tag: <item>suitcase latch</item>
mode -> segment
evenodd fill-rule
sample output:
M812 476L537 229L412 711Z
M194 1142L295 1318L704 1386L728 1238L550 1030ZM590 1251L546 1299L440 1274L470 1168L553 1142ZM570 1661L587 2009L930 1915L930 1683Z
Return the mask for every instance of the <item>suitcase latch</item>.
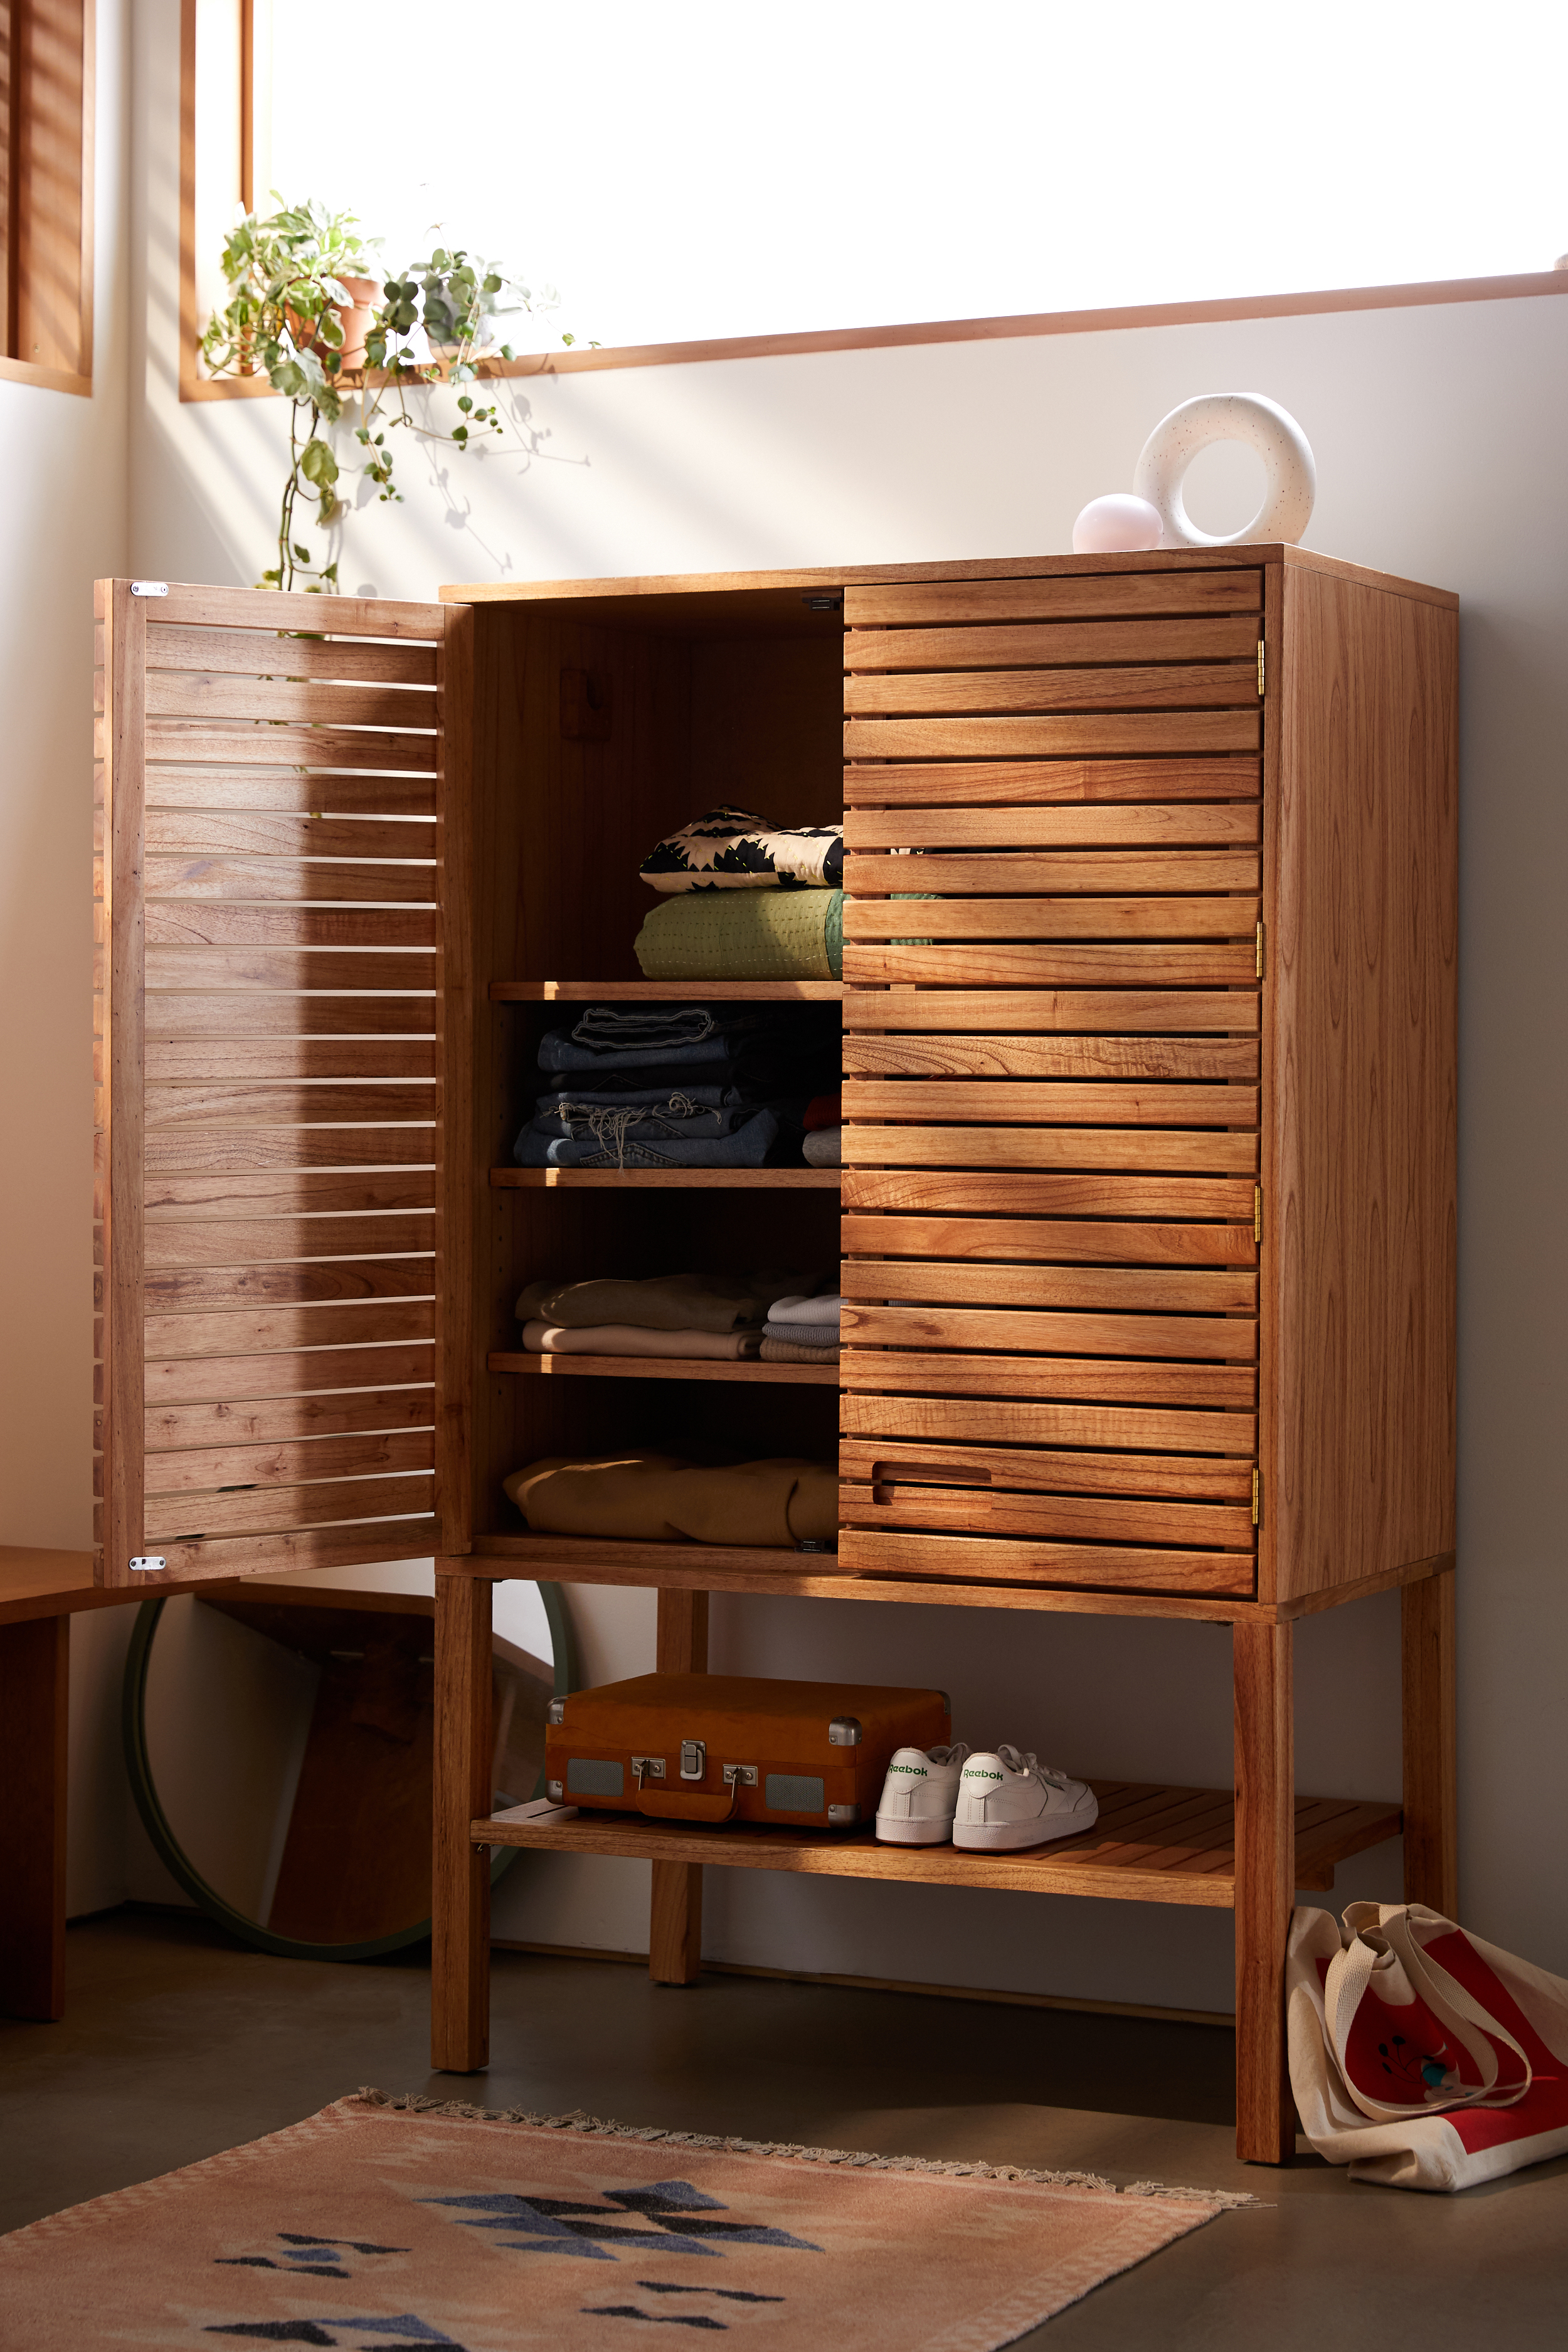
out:
M833 1718L828 1725L828 1744L838 1746L855 1746L860 1742L862 1736L862 1726L858 1718L848 1716Z
M706 1744L700 1740L682 1740L680 1748L679 1777L684 1780L700 1780L706 1777Z

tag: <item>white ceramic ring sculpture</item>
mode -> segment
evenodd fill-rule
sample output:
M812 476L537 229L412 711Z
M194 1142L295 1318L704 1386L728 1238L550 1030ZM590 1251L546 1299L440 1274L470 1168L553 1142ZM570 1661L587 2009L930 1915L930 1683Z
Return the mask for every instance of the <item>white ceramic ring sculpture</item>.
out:
M1260 394L1205 394L1184 401L1162 420L1144 445L1134 477L1134 492L1156 509L1163 521L1163 547L1221 547L1258 541L1299 542L1309 522L1315 500L1316 477L1312 451L1298 422L1282 407ZM1206 446L1237 439L1256 450L1267 468L1267 488L1260 509L1244 528L1227 536L1213 536L1195 527L1185 514L1180 483L1194 457Z

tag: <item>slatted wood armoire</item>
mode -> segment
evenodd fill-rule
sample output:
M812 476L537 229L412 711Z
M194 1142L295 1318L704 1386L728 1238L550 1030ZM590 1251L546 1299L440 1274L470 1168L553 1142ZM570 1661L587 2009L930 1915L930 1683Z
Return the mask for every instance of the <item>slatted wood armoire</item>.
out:
M1290 1644L1300 1614L1403 1586L1405 1886L1454 1910L1452 1674L1455 1178L1456 599L1279 544L1216 551L461 589L430 606L124 582L99 590L99 1538L102 1580L121 1587L435 1554L438 1566L436 2064L475 2069L488 2048L487 1847L501 1842L653 1859L652 1974L689 1982L698 1969L702 1864L1235 1907L1240 2153L1274 2161L1292 2147L1279 1985L1292 1889L1331 1887L1336 1861L1400 1832L1401 1807L1293 1790ZM739 1830L600 1816L546 1830L489 1823L489 1623L495 1579L657 1586L660 1665L701 1670L709 1592L773 1592L993 1611L1075 1612L1228 1622L1235 1658L1235 1791L1103 1783L1095 1832L1030 1854L879 1848L859 1833ZM585 1001L752 997L842 1004L844 1170L524 1171L510 1160L541 1032ZM632 950L649 898L635 869L659 835L726 798L779 822L847 822L843 983L647 983ZM501 1493L504 1475L542 1454L676 1440L698 1402L706 1436L743 1454L839 1448L843 1524L837 1558L530 1535ZM841 1366L521 1356L511 1304L532 1275L755 1265L843 1263Z

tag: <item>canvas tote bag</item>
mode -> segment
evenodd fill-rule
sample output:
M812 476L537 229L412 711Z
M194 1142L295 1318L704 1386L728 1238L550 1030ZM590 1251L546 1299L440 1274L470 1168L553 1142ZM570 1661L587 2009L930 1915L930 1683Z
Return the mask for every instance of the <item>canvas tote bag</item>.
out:
M1288 2036L1291 2084L1303 2128L1317 2153L1349 2167L1352 2179L1412 2189L1454 2191L1568 2151L1568 1983L1479 1940L1421 1905L1357 1904L1346 1908L1342 1928L1326 1910L1297 1908L1286 1953Z

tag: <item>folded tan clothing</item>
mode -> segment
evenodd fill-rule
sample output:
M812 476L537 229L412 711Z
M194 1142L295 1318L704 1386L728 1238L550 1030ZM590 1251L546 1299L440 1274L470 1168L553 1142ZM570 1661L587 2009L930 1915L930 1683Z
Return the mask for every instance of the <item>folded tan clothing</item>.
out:
M573 1282L537 1281L523 1287L515 1308L520 1320L540 1320L568 1328L628 1323L650 1328L721 1332L760 1328L773 1299L795 1292L809 1292L818 1276L809 1273L765 1270L750 1274L676 1273L643 1279L601 1278Z
M790 1549L804 1539L831 1540L837 1528L837 1475L833 1465L795 1458L772 1459L717 1467L693 1465L681 1458L645 1452L601 1457L548 1457L526 1466L504 1480L505 1491L534 1531L632 1540L687 1541Z
M756 1332L654 1329L624 1323L565 1328L541 1319L531 1319L524 1325L523 1346L530 1352L735 1360L756 1358L762 1342Z
M840 1356L837 1339L832 1345L810 1345L763 1334L760 1345L761 1360L768 1362L795 1362L837 1363Z

